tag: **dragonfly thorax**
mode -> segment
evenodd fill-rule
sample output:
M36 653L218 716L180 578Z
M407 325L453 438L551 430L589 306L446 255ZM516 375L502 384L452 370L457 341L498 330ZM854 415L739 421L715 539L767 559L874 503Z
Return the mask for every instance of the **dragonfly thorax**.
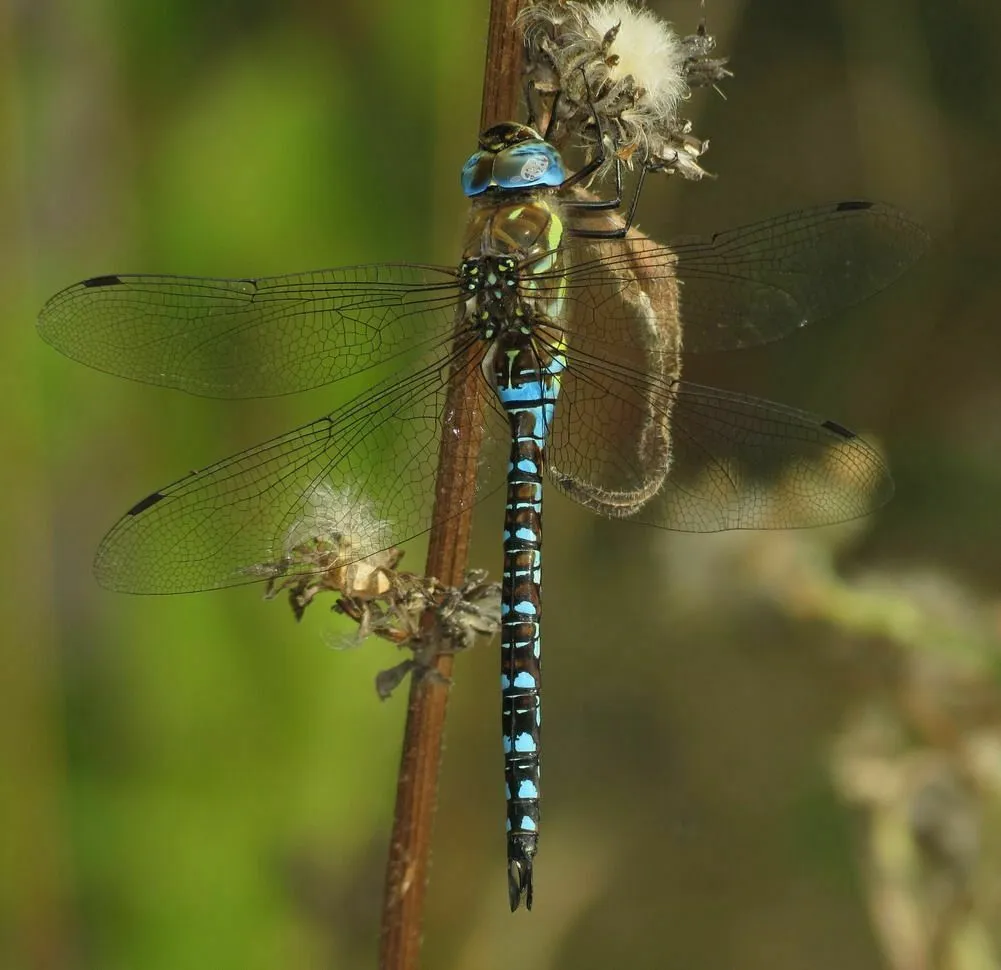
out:
M517 330L528 333L529 316L519 291L519 261L513 256L485 255L464 260L460 267L461 286L466 296L466 319L483 339L491 340L499 334Z

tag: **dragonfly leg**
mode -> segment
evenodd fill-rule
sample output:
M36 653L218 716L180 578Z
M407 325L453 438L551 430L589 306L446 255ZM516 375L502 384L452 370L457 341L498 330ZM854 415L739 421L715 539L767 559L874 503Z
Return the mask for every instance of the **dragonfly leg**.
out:
M606 230L588 230L570 227L567 232L577 238L602 239L620 239L626 236L633 222L644 182L648 170L645 166L640 169L639 176L628 211L621 226ZM602 201L588 202L565 203L566 208L588 211L609 210L616 209L621 206L621 161L616 159L617 196L613 204Z
M615 163L615 198L607 200L568 201L564 203L564 208L586 211L615 210L621 207L622 201L622 189L621 160L616 156Z
M561 97L561 91L551 92L542 90L534 79L529 77L525 86L525 99L528 106L528 126L539 132L541 123L545 122L545 130L542 136L545 141L553 145L558 123L558 107ZM551 98L550 104L546 105L546 98Z
M613 229L603 230L595 230L569 229L570 233L576 237L606 239L624 238L632 224L647 170L645 164L640 171L640 175L628 211L622 225ZM591 108L597 132L597 154L592 160L562 183L561 189L571 188L593 175L607 160L604 132L599 113L592 103ZM608 200L571 201L563 203L566 208L581 211L611 211L620 209L622 205L622 160L617 154L615 160L615 198Z
M558 108L562 91L557 90L552 100L549 110L549 116L544 137L546 141L551 143L555 136L558 123Z

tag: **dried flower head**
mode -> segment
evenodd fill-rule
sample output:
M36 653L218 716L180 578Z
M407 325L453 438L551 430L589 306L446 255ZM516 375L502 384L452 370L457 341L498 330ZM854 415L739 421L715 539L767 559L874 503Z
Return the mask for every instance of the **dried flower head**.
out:
M461 587L446 587L436 579L397 569L404 552L383 545L391 523L377 518L370 503L350 490L319 483L305 499L301 516L286 530L277 559L248 567L246 575L267 581L266 599L285 591L296 619L301 619L310 603L321 593L333 593L339 596L333 608L359 625L353 643L373 635L412 651L412 657L376 677L379 695L386 698L407 674L433 673L433 658L442 651L452 652L470 647L478 636L492 636L500 629L500 584L486 582L486 572L470 571ZM336 642L345 646L348 641L342 638Z
M706 174L697 161L709 144L691 135L691 124L678 116L679 106L695 86L714 85L728 75L724 60L709 57L716 43L701 24L696 34L682 38L652 12L624 0L585 3L574 0L540 0L525 9L519 20L525 33L527 92L534 126L546 129L550 140L560 148L573 141L592 156L599 150L599 128L616 157L630 165L636 161L650 170L674 172L696 180Z

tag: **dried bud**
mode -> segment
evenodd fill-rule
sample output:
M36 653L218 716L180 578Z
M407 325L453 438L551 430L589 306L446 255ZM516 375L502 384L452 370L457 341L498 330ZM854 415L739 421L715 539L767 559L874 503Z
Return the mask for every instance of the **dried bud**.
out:
M635 161L653 171L675 172L695 180L706 174L697 161L709 143L690 135L690 123L678 117L678 108L694 86L713 84L729 75L724 60L709 57L716 43L701 24L696 34L682 38L652 12L622 0L589 4L568 0L541 0L525 9L519 19L525 33L529 102L534 126L547 130L550 140L560 148L572 142L592 155L598 151L599 127L613 153L608 168L616 157L630 167Z

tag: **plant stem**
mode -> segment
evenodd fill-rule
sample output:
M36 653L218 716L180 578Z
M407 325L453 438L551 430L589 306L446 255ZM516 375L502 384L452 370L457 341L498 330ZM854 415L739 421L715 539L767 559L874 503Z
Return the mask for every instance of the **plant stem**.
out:
M418 968L434 815L436 807L442 744L453 655L440 652L433 665L437 676L412 677L397 788L397 798L387 866L380 944L380 967L384 970L414 970ZM482 437L481 380L478 368L459 358L454 362L447 396L435 489L435 500L425 575L434 576L447 586L461 586L466 566L479 451ZM481 120L481 128L516 117L521 85L522 38L512 25L524 0L491 0Z

